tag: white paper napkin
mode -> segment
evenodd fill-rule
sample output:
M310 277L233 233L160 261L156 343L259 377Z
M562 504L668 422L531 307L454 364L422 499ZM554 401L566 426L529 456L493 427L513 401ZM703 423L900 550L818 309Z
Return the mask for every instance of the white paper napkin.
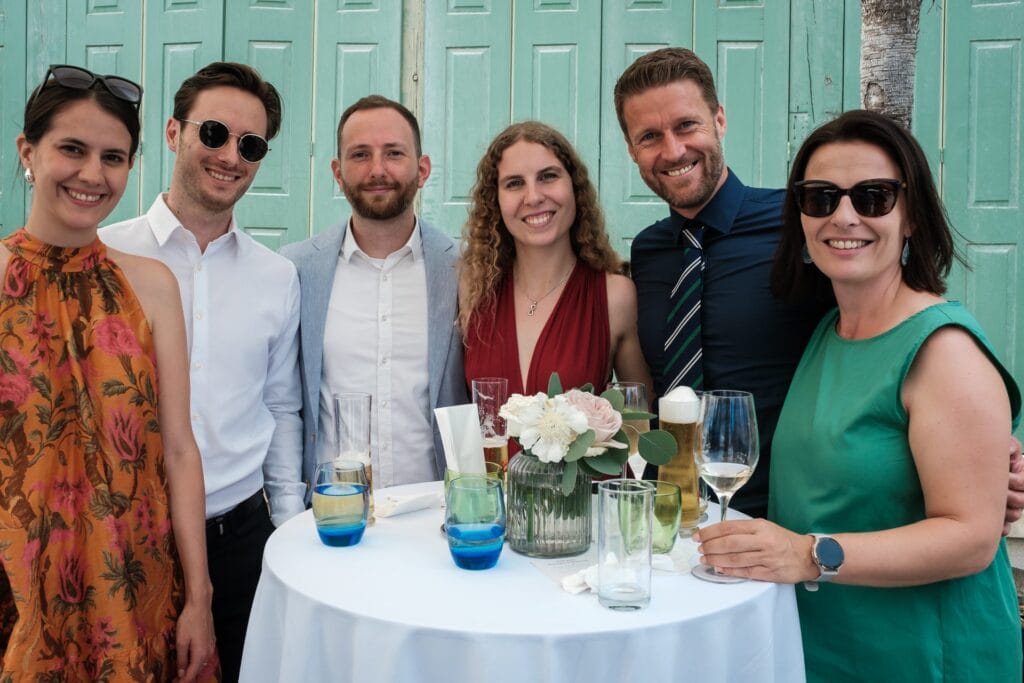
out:
M464 404L440 408L434 410L443 447L447 468L453 471L465 474L486 474L481 433L479 422L479 413L476 404Z
M656 554L652 555L651 563L652 569L656 574L684 574L690 571L693 559L696 555L697 544L690 539L678 538L671 552L667 554ZM594 564L586 568L564 577L561 582L562 588L573 595L590 590L596 592L598 581L598 565Z
M375 517L390 517L429 508L441 507L443 500L443 494L435 492L410 495L387 495L384 500L377 503L375 507Z

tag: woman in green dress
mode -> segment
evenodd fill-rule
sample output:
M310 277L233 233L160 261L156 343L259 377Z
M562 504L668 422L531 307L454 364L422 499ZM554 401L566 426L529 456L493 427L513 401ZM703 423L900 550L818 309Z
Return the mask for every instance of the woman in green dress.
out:
M784 228L772 279L781 295L834 297L837 307L821 321L800 362L779 420L770 475L769 520L719 523L699 532L701 561L731 575L795 584L809 681L1019 681L1021 676L1021 632L1011 571L1001 533L1007 484L1006 429L1020 422L1021 393L974 319L960 304L943 299L944 281L955 255L951 233L922 149L905 129L882 115L853 110L811 133L794 160L784 208Z

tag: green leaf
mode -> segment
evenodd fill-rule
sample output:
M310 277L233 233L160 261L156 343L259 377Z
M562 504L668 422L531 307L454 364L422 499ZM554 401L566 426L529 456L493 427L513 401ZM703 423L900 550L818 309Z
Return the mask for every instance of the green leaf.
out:
M669 433L663 430L653 430L639 435L638 450L641 456L650 464L658 466L666 464L676 455L678 448L675 438Z
M560 378L557 372L553 372L549 378L548 391L548 396L553 397L563 393L563 390Z
M572 492L575 486L578 468L578 464L574 461L572 462L566 462L564 466L561 484L561 492L563 496L567 496Z
M616 411L621 413L624 408L624 397L622 393L615 389L609 389L602 393L601 397L608 401Z
M593 443L595 439L595 432L591 429L578 436L574 442L570 445L564 460L566 462L574 462L585 456L587 450Z
M656 418L656 415L645 411L631 408L625 408L621 411L623 420L650 420Z
M621 475L623 465L626 459L620 455L625 453L625 449L608 449L603 454L596 456L587 458L584 462L586 466L598 474L609 475Z

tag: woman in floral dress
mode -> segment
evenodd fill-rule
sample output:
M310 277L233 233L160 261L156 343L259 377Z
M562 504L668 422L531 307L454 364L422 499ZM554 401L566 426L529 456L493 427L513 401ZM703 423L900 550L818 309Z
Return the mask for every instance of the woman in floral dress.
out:
M97 76L78 67L54 66L26 104L23 132L17 138L18 154L33 195L26 226L0 242L0 540L0 646L3 652L3 681L137 681L194 680L215 674L210 582L206 569L202 470L188 415L188 373L182 312L174 278L159 262L107 250L97 238L97 227L120 201L138 144L140 87L122 78Z

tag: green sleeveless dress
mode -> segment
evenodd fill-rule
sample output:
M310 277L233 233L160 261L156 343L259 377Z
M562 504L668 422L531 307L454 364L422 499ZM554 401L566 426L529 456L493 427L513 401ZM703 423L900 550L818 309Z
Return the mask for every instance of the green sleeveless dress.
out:
M791 531L829 533L877 531L906 525L926 518L923 494L907 438L908 419L900 400L901 386L923 342L940 327L955 325L971 333L1000 372L1009 393L1014 426L1020 422L1021 396L1015 381L997 360L978 323L959 303L951 302L931 306L874 339L847 341L836 334L837 309L825 316L808 345L789 389L776 431L770 474L769 518ZM915 587L875 588L824 583L817 592L796 588L808 681L911 681L1021 681L1021 629L1014 586L1005 541L1001 541L993 562L977 575Z

